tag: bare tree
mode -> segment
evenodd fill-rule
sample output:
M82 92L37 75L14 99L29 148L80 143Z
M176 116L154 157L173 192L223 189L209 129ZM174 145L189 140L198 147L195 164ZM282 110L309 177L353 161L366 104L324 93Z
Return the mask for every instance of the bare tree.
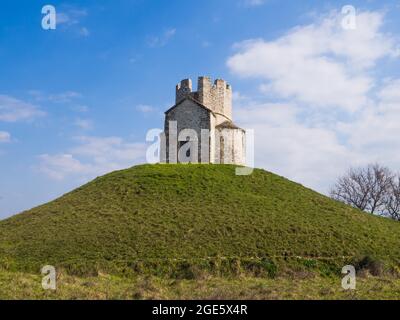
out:
M387 198L385 202L385 215L395 220L400 221L400 174L399 172L392 180L390 188L390 192L388 193Z
M391 192L391 187L393 183L393 174L389 169L378 164L368 166L367 171L369 176L370 192L370 198L367 210L372 213L382 213L386 202L388 194Z
M363 172L358 169L351 168L345 176L339 178L337 182L330 192L331 197L337 200L353 206L361 210L366 210L367 204L368 204L369 188L366 177L364 176Z
M351 168L346 175L340 178L330 192L332 198L343 202L365 211L372 213L382 213L384 209L393 180L393 175L388 168L377 164L372 164L364 168Z

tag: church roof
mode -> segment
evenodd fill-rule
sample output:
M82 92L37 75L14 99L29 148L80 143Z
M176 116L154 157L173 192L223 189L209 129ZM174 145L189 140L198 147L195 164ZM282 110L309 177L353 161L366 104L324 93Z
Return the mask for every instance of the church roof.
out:
M241 128L236 125L231 121L225 121L215 127L218 128L222 128L235 129L239 129L243 131L245 130Z
M167 114L175 108L177 107L185 101L188 100L190 100L195 103L199 106L205 109L215 115L215 113L209 108L205 106L198 101L192 97L191 96L187 96L179 102L166 111L165 110L165 114Z

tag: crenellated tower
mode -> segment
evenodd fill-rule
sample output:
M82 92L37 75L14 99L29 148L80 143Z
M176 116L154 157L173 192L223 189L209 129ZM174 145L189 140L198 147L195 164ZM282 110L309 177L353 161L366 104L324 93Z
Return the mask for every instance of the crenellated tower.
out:
M232 120L232 88L225 80L219 79L215 80L213 84L210 77L199 77L198 82L197 91L193 91L192 85L192 81L189 79L182 80L176 87L176 104L188 97L191 97L205 106L217 114L223 115L230 120Z
M185 79L180 82L180 83L176 85L176 104L180 102L189 96L192 96L193 98L192 85L192 80L190 79Z

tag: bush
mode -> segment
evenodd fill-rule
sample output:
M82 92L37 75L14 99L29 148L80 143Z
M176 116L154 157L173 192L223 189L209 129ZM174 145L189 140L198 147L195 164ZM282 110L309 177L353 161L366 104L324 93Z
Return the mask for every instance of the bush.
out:
M357 271L368 271L371 275L375 276L379 276L383 274L383 263L380 261L370 256L365 256L362 258L357 262L356 261L355 267Z

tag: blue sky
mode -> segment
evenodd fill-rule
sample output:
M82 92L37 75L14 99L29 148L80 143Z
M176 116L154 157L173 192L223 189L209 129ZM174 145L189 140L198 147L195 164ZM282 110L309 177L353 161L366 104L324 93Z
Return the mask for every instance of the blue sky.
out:
M256 144L255 154L256 166L270 170L323 192L327 191L334 178L349 166L378 161L400 171L399 140L400 128L400 1L280 1L275 0L143 1L58 1L6 0L1 2L0 19L0 219L50 200L95 177L106 172L144 162L145 136L149 129L163 127L163 112L174 103L174 85L184 78L204 75L226 79L234 88L234 116L239 125L255 130ZM56 30L43 30L41 8L47 4L55 5L58 23ZM341 30L342 7L349 4L356 8L357 26L356 30Z

